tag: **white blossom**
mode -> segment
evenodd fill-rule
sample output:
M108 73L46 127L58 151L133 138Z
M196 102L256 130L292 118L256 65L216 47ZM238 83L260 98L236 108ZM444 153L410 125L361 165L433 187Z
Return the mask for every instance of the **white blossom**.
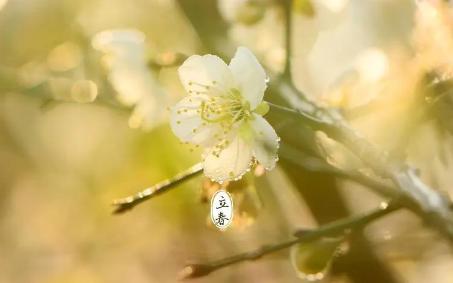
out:
M181 141L204 147L203 160L205 175L214 181L221 182L228 180L236 180L249 170L255 160L261 164L268 170L272 169L278 159L277 154L279 143L279 138L273 128L262 116L267 113L269 106L263 100L264 92L267 86L267 78L264 70L250 50L240 46L229 65L215 55L194 55L188 58L179 69L179 76L188 95L172 108L171 119L171 126L174 133Z
M92 44L94 48L104 53L104 61L109 72L109 80L117 93L117 99L126 106L134 106L133 112L129 120L130 127L135 128L141 127L149 129L163 122L165 117L165 106L167 103L167 98L157 81L147 67L144 42L146 37L142 32L131 29L120 29L116 30L109 30L103 31L95 35L92 40Z

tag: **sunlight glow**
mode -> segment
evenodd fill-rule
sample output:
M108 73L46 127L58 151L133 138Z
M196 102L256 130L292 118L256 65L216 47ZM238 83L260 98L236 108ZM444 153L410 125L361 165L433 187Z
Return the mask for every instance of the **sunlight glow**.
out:
M320 2L328 9L332 12L334 13L338 13L342 12L345 8L349 1L350 0L321 0Z
M356 68L359 73L361 78L365 81L370 82L375 82L381 79L388 72L389 66L388 58L386 54L381 50L377 48L370 48L360 53L356 60L356 65L355 63Z
M1 11L3 7L7 4L8 0L0 0L0 9Z

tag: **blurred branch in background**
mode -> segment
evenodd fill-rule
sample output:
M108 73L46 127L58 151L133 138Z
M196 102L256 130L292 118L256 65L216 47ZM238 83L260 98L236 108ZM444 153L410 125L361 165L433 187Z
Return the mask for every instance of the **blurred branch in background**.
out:
M433 226L451 241L453 241L453 214L450 208L450 201L442 194L430 188L419 179L411 168L406 164L389 156L387 152L382 152L377 148L362 137L343 120L339 113L331 110L321 108L311 102L289 82L281 82L278 88L280 92L289 102L295 109L283 107L278 105L270 104L271 108L297 116L306 124L316 130L324 131L332 138L343 144L353 152L368 166L377 174L385 178L390 178L394 183L400 189L401 197L406 200L406 204L413 209L426 220L428 224Z
M357 171L348 171L339 169L329 164L318 157L310 156L299 150L283 143L280 149L280 154L283 159L301 167L308 171L312 172L325 173L330 174L338 178L350 180L371 189L381 196L388 198L397 198L398 194L396 188L386 183L364 174L364 173Z
M285 17L285 51L286 49L285 56L285 65L284 69L283 74L282 76L286 77L288 80L292 80L291 64L292 50L292 43L293 45L292 38L292 11L293 1L291 0L282 0L282 4L284 11Z
M176 0L179 6L192 25L196 32L202 43L202 48L209 51L214 50L221 58L233 53L235 49L233 44L228 39L227 28L227 24L223 21L221 16L218 11L216 1L181 0Z
M251 251L235 255L210 262L189 264L181 271L180 276L181 279L186 279L199 277L207 275L212 272L225 267L248 260L256 260L265 255L279 251L290 247L297 243L306 242L310 242L324 237L335 236L346 233L354 232L361 229L369 223L392 212L401 208L402 206L394 202L387 203L383 201L379 208L362 215L339 220L322 226L313 230L309 230L296 234L297 238L279 243L267 245Z

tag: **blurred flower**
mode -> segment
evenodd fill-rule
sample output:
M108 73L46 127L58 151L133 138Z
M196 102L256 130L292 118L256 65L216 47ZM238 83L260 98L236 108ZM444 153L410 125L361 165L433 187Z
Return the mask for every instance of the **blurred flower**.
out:
M126 106L135 106L134 110L129 120L129 126L133 128L141 127L149 129L163 122L165 117L165 107L167 104L167 98L157 81L147 67L147 62L145 57L144 34L136 30L107 30L99 33L94 36L92 40L92 44L95 49L104 53L103 62L106 66L109 72L109 81L117 92L117 99Z
M220 14L224 17L224 19L232 23L237 22L244 24L249 25L253 24L262 19L265 13L265 5L264 1L256 0L219 0L218 5Z
M354 60L351 68L330 85L328 90L323 99L331 106L349 109L365 105L378 98L382 98L383 94L383 87L389 87L390 85L386 80L392 76L400 76L402 75L398 67L393 66L393 69L391 69L389 57L385 51L379 48L371 47L360 51ZM394 62L399 61L403 64L400 58L394 55Z
M255 53L266 68L274 72L279 72L283 71L286 54L284 47L284 26L281 19L281 11L273 7L269 7L263 19L258 23L252 26L248 26L237 24L232 25L229 31L229 35L236 44L249 46Z
M206 147L203 155L205 175L217 182L223 182L227 180L238 180L249 170L255 158L260 163L268 170L272 169L276 164L279 139L273 128L262 116L267 113L269 106L262 101L267 84L267 79L264 70L255 57L247 48L239 47L234 57L228 66L219 58L213 55L207 55L201 56L195 55L188 58L179 69L180 78L189 96L180 101L172 110L171 117L171 125L173 132L183 141Z
M453 60L450 55L453 51L453 40L452 36L453 28L453 11L449 4L444 1L432 0L421 0L416 2L417 8L415 17L414 42L418 57L421 62L428 71L435 69L446 72L453 72Z

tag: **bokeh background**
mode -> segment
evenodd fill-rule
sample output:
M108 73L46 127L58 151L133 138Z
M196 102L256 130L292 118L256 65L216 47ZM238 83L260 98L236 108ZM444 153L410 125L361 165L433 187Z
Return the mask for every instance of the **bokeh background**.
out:
M174 53L188 54L215 52L202 46L201 38L186 15L191 8L209 21L216 22L220 16L225 22L225 39L235 46L243 45L252 49L270 72L281 72L285 58L282 11L271 4L258 13L259 22L245 23L231 18L228 4L214 1L136 0L0 0L0 282L28 283L175 282L180 271L187 262L215 259L289 238L296 229L311 227L374 208L382 199L361 186L318 173L307 172L283 160L276 169L261 176L251 176L235 191L240 211L233 227L225 232L218 231L209 224L209 203L204 200L211 186L200 176L122 215L112 215L112 200L133 193L174 175L199 161L199 153L178 142L165 121L168 106L185 95L177 77L177 66L151 69L142 76L151 78L168 99L155 101L146 111L163 113L164 119L139 117L140 123L130 117L136 106L119 104L117 97L122 95L117 84L107 77L113 71L103 63L104 52L93 47L92 39L98 32L114 29L136 29L144 34L144 58L151 60L168 59ZM398 125L410 117L408 102L425 63L444 59L425 54L421 63L414 59L418 42L432 42L427 31L417 29L417 4L408 0L312 0L313 10L294 10L294 44L293 71L296 85L320 102L337 107L352 108L363 105L379 96L380 102L354 123L374 141L385 147L394 144L399 132ZM370 225L361 236L354 236L349 243L349 252L334 260L324 282L422 282L453 283L453 258L446 244L416 217L407 211L400 211ZM423 179L448 194L453 178L448 172L448 163L451 158L450 137L438 134L433 122L420 125L408 146L409 159L421 169ZM288 250L255 261L243 263L220 270L193 282L301 282L291 265ZM327 141L323 145L332 164L342 168L355 167L354 159ZM277 129L286 122L279 117L270 120ZM208 12L204 14L197 10L203 1ZM450 45L440 51L446 57ZM449 123L447 114L441 121Z

